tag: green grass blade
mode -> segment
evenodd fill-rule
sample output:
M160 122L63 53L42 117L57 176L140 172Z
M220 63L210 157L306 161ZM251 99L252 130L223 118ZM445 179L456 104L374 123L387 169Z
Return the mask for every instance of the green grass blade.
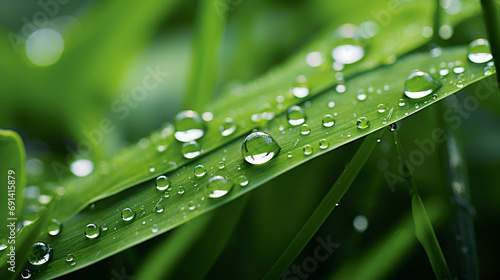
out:
M411 196L411 203L412 211L415 227L415 233L417 238L422 245L427 255L435 275L438 280L445 279L449 280L453 279L443 254L435 233L426 210L411 175L410 174L405 181ZM401 156L403 167L407 169L406 158L396 132L394 132L394 141L399 154Z
M467 176L467 168L462 143L457 130L453 130L447 123L443 123L446 131L446 140L445 144L444 160L447 173L447 182L446 189L450 198L452 215L451 220L452 226L451 231L453 243L452 249L453 251L452 257L455 262L456 275L463 279L479 279L479 271L477 255L473 217L475 210L470 204L470 191ZM446 100L441 108L451 108L451 103Z
M192 51L190 71L188 79L186 94L184 96L184 109L202 110L211 100L214 93L217 79L218 64L219 56L219 50L226 25L227 13L218 8L213 4L219 2L207 1L198 1L199 9L196 26L195 34L192 45Z
M498 1L490 0L481 0L483 16L490 43L494 61L497 66L500 61L500 5ZM500 86L500 77L496 76L498 81Z
M265 276L264 279L278 279L286 270L307 244L328 217L352 184L361 169L377 144L376 139L380 138L384 131L382 130L366 137L351 160L346 166L343 172L312 214L278 259Z
M311 132L305 136L300 133L300 127L293 127L288 124L286 113L281 113L259 129L270 133L281 146L280 153L263 166L254 166L247 163L240 157L241 145L244 137L238 137L167 174L173 188L168 198L154 187L154 180L146 181L118 194L97 202L95 208L80 212L63 222L67 231L62 232L52 243L61 252L72 251L79 254L80 259L75 266L68 267L63 255L55 256L51 267L42 273L46 274L65 273L88 265L178 226L206 212L216 208L256 188L275 177L286 172L303 163L362 137L417 112L454 93L461 89L455 82L456 77L450 76L438 92L435 100L432 96L416 101L403 97L404 80L409 73L416 68L426 71L431 68L437 68L442 61L459 61L468 68L466 74L460 79L464 86L477 82L486 77L482 65L475 65L467 61L467 51L465 47L443 48L441 58L437 61L425 54L415 54L407 56L389 67L380 68L346 81L347 91L341 94L332 89L310 98L310 107L305 106L302 100L290 99L303 107ZM235 183L241 175L246 176L249 182L245 187L237 185L226 195L218 199L208 199L205 192L209 178L214 175L220 175ZM91 222L102 224L118 224L117 231L108 231L96 240L86 240L81 232L85 224ZM142 205L148 209L144 215L138 215L133 222L123 222L120 217L120 211L128 206L138 212ZM158 144L151 140L147 148L136 147L134 153L142 152L142 157L150 153L150 160L160 162L165 160L161 152L148 150ZM385 84L389 88L379 94L373 91L365 101L359 101L356 96L359 88L383 89ZM87 194L80 198L70 194L66 199L66 205L59 209L74 209L75 201L82 202ZM335 125L331 127L323 127L322 120L324 114L338 114ZM371 122L369 128L359 129L355 123L360 116L366 116ZM193 173L194 167L201 164L206 167L208 174L201 178L195 177ZM122 163L118 166L127 166L136 170L143 168L148 169L149 165ZM153 209L160 200L166 210L160 214L156 213ZM384 114L378 113L378 104L385 104L387 109ZM305 145L310 145L313 150L312 154L306 155L303 150ZM152 233L150 227L151 219L158 227L158 233ZM328 147L322 150L318 144L324 138L328 143ZM182 185L186 192L178 195L175 189ZM193 201L197 206L195 210L188 211L188 205ZM337 103L334 108L329 108L328 103L333 100ZM219 169L220 161L225 161L225 168ZM401 98L405 101L405 106L398 105ZM215 123L208 129L218 129ZM353 107L353 102L360 102ZM168 219L160 218L165 215Z

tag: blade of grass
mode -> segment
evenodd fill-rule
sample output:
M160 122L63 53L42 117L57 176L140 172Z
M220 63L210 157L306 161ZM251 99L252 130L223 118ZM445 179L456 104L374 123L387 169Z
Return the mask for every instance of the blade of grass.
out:
M497 1L491 0L481 0L484 21L490 43L494 61L497 66L500 62L500 5ZM497 80L500 87L500 78L497 74Z
M195 34L192 46L191 64L186 93L184 97L184 109L202 110L211 101L215 88L217 77L219 55L219 47L225 30L227 14L218 9L213 5L213 1L199 0L199 10L197 18Z
M293 262L303 249L325 221L347 191L355 179L357 175L371 154L376 145L376 140L382 136L384 129L379 131L366 137L351 160L346 166L343 172L312 214L275 263L263 278L268 280L273 279L278 279Z
M456 130L451 129L447 123L443 122L446 132L446 138L444 155L444 160L447 172L447 181L446 190L450 198L452 214L451 216L452 222L452 240L454 240L453 247L454 252L451 254L456 262L455 268L459 279L479 279L479 272L473 219L474 209L470 204L470 194L467 176L467 168L462 144ZM453 105L445 99L442 108L449 108Z
M405 183L411 196L411 205L415 228L415 233L417 238L424 248L429 260L437 280L446 279L450 280L453 279L436 236L428 215L411 175L406 178ZM393 134L396 147L402 161L403 169L408 170L406 159L403 149L396 132L393 133Z

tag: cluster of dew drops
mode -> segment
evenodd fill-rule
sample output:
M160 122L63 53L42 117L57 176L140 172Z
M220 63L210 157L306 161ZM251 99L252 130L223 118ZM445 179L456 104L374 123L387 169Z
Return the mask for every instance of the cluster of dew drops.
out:
M213 113L206 112L201 115L196 111L186 110L177 114L174 120L175 131L174 136L176 140L182 143L181 154L188 159L193 159L201 155L204 151L198 141L207 132L205 123L213 119ZM431 69L430 74L420 70L414 70L407 77L404 84L404 94L407 98L417 100L433 94L432 99L437 99L437 92L441 87L451 69L459 78L463 75L466 69L458 62L452 63L441 63L441 70ZM281 151L281 147L271 135L265 132L255 131L244 138L241 148L241 155L246 162L252 165L261 165L270 161ZM343 70L344 65L356 63L364 57L364 49L362 45L353 41L344 41L332 49L331 56L333 60L332 68L337 71ZM232 190L235 184L243 187L249 185L249 181L244 174L232 181L220 175L214 175L209 178L205 191L208 198L215 199L225 196ZM468 50L468 59L474 64L485 64L484 75L491 75L494 71L494 66L488 40L484 39L477 39L470 43ZM28 255L28 261L33 266L39 266L48 263L53 255L53 248L44 242L36 242ZM288 123L294 127L298 126L301 135L308 135L312 132L306 121L306 115L302 107L293 104L286 112ZM310 94L305 76L299 76L296 83L290 88L291 94L298 98L305 98ZM155 186L158 191L164 192L164 197L169 198L173 189L173 185L165 175L156 177ZM84 229L85 238L92 239L98 238L102 231L107 231L110 227L105 224L100 227L93 223L88 223ZM228 116L219 126L219 131L223 138L232 134L237 130L236 122ZM317 52L309 52L306 57L306 63L312 67L320 67L325 61L323 53ZM62 228L61 222L52 219L47 228L48 235L57 236ZM251 121L258 121L262 119L271 120L275 113L264 110L251 116ZM121 211L121 219L126 222L134 220L136 213L130 208L126 208ZM334 116L327 114L322 117L322 125L326 128L334 127L335 123ZM208 170L201 164L194 167L193 173L195 177L200 178L206 176ZM359 129L365 129L370 127L370 121L365 117L359 117L355 125ZM330 147L327 139L320 139L318 146L322 151ZM26 268L21 271L21 277L25 279L30 278L33 273L30 269ZM306 156L313 153L313 147L309 144L302 147L303 152ZM70 253L66 255L66 260L71 266L76 264L74 256ZM338 93L346 92L346 86L340 82L335 88ZM160 213L164 210L160 199L154 208L155 212ZM186 190L183 186L177 186L174 191L179 195L185 194ZM360 90L357 95L357 100L364 101L368 96ZM376 109L380 113L386 112L384 104L379 104ZM438 57L441 51L437 48L431 51L431 56ZM188 206L188 210L194 210L197 205L191 201ZM398 103L401 107L406 105L405 99L401 98ZM465 84L459 80L455 85L461 89ZM390 131L395 131L397 125L394 123L389 126ZM154 234L160 229L154 224L151 230ZM334 108L335 101L329 101L328 108ZM226 165L222 160L218 167L222 170ZM438 74L440 79L434 78L431 74ZM284 97L280 95L279 102L283 103ZM288 158L292 158L292 152L287 153ZM0 250L6 249L5 245L1 244ZM390 86L386 85L383 90L388 90Z

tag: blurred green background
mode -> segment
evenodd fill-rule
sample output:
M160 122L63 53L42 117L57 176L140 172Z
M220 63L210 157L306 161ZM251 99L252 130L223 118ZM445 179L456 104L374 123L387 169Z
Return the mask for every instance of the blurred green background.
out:
M200 1L107 1L28 1L0 0L0 127L14 130L21 134L27 151L28 186L37 186L41 195L56 191L49 182L58 179L50 163L56 160L69 163L75 158L67 158L105 117L115 126L111 133L103 135L98 145L89 144L89 154L80 154L95 161L110 158L120 150L150 134L181 110L189 70L192 39ZM341 279L351 270L369 271L383 266L384 261L390 264L379 279L433 279L432 270L423 249L414 238L406 238L401 228L411 229L409 194L402 184L390 188L382 175L387 169L396 173L399 163L390 135L386 136L338 207L296 261L296 266L312 255L319 244L316 238L329 239L341 245L310 274L307 279L329 279L336 275ZM336 179L359 144L355 142L309 162L273 180L250 194L242 214L227 244L205 278L211 279L258 279L264 275ZM231 1L214 0L214 9L229 10L228 22L221 46L215 98L222 88L251 81L288 58L304 45L323 27L339 14L357 12L343 9L342 1L273 0ZM500 92L494 96L468 117L458 131L466 154L472 205L475 209L475 228L480 275L481 279L497 279L499 243L500 183L498 172L500 168ZM439 153L435 153L415 170L414 178L434 222L435 228L450 267L455 270L458 265L454 260L455 237L451 229L445 171ZM147 257L171 233L167 233L65 277L69 279L119 279L117 275L136 276ZM438 120L440 112L437 105L399 122L399 134L407 151L417 150L414 139L427 139L434 128L441 125ZM478 14L457 25L450 39L436 38L439 45L461 45L486 35L482 17ZM28 45L32 33L42 28L53 30L63 39L64 45L59 59L50 66L36 66L32 61L38 57L57 56L57 35L50 40L38 39L35 44L40 47L31 54ZM184 279L186 271L197 268L200 249L211 241L200 238L177 263L172 279ZM130 96L154 68L169 74L140 101L135 102ZM353 219L362 214L369 223L367 229L361 232L353 227ZM456 94L458 102L474 91L473 87ZM379 250L389 239L397 243L385 251ZM419 49L425 52L435 44ZM38 197L32 197L32 203L37 204ZM367 257L373 251L381 254Z

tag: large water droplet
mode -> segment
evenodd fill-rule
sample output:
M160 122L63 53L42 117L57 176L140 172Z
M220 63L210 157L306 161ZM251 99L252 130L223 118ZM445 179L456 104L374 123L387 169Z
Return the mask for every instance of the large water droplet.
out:
M188 142L199 139L204 135L205 131L205 125L197 112L190 110L185 110L187 111L182 111L177 114L174 119L175 132L174 135L177 140L183 142Z
M322 123L324 127L332 127L334 124L334 120L332 115L328 114L326 114L322 119Z
M235 121L232 118L228 117L224 120L224 122L219 126L219 130L222 136L226 136L230 135L237 129Z
M356 62L362 59L364 55L364 49L360 45L346 44L345 45L341 45L336 47L333 49L331 54L333 59L337 62L343 64L351 64Z
M36 242L32 247L27 257L30 264L35 265L42 265L48 262L52 257L53 253L53 249L48 245L42 242Z
M271 135L263 132L253 132L247 136L244 140L241 148L241 152L243 157L248 163L253 164L262 164L267 162L280 152L281 148Z
M165 190L169 187L171 183L170 182L167 178L166 176L162 175L157 177L155 182L156 186L157 189L161 191Z
M197 165L194 169L194 173L196 177L203 177L206 173L206 168L202 165Z
M441 82L435 79L429 74L420 70L416 70L409 75L406 80L404 86L404 91L406 96L413 99L416 99L424 97L432 93L440 88L442 84Z
M92 223L88 224L87 224L84 230L85 236L90 239L92 239L97 238L100 234L100 229L96 224Z
M485 39L480 39L482 38L475 40L470 43L468 49L468 56L469 60L475 63L484 63L490 61L493 57L490 49L489 42Z
M135 217L136 213L130 208L124 208L121 213L121 216L124 221L129 221L133 219Z
M295 106L290 107L287 112L287 116L289 124L295 126L303 124L305 121L305 114L302 108L298 106L295 105Z
M210 179L207 188L207 195L211 198L218 198L223 196L227 194L232 188L234 184L230 181L221 176L215 176L211 178Z
M369 127L370 126L370 122L366 117L362 117L357 120L357 127L360 129L365 129Z
M191 159L196 157L200 155L203 151L201 147L198 142L194 141L189 141L191 142L184 143L182 146L181 151L184 157L188 159Z
M53 219L48 223L47 228L48 234L52 236L55 236L59 234L61 230L62 226L61 222L55 219Z

